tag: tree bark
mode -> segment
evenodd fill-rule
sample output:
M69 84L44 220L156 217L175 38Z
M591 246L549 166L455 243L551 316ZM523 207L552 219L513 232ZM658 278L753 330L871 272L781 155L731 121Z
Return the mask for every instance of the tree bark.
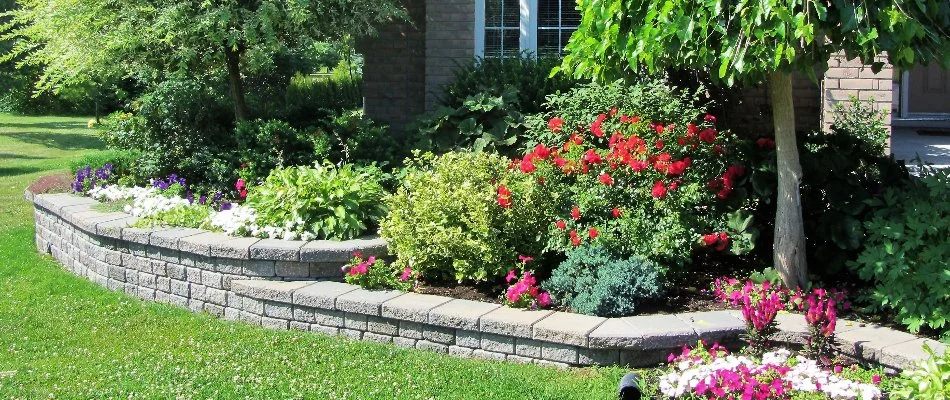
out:
M769 90L773 115L773 122L776 140L777 171L778 175L777 206L773 255L774 263L786 287L793 289L806 286L808 281L805 246L805 239L801 205L800 188L802 173L796 137L791 73L776 71L769 75Z
M225 44L224 49L226 59L230 89L230 93L234 107L235 117L237 121L244 121L248 119L248 112L242 78L241 75L240 62L241 52Z

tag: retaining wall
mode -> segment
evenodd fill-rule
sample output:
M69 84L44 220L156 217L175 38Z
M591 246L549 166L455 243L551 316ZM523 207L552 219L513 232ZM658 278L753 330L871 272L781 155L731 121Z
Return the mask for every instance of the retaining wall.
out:
M367 290L340 282L340 268L354 251L379 255L385 254L385 242L378 237L342 242L322 241L285 241L232 237L196 229L166 228L144 229L131 227L136 219L124 213L96 211L92 199L65 194L26 196L35 203L36 249L57 259L70 271L109 289L122 291L146 300L168 303L225 318L278 329L299 329L463 356L560 366L621 364L633 366L655 365L664 361L671 350L701 339L734 344L744 329L741 317L735 310L612 318L602 318L563 312L518 310L488 303L396 291ZM882 327L839 319L837 334L843 355L900 369L927 355L920 348L926 343L939 351L946 348L938 342ZM780 342L802 344L808 328L801 314L779 314Z

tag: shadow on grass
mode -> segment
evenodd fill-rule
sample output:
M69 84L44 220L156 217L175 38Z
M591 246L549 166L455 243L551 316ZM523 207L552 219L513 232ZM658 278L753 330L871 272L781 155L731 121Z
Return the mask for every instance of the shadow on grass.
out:
M14 159L33 160L37 160L48 159L48 157L43 157L30 155L10 153L0 153L0 160L7 159Z
M14 176L25 175L45 170L44 168L34 167L0 167L0 178L5 177L10 177Z
M59 130L83 129L87 127L84 123L71 121L48 121L44 122L38 122L32 123L16 122L8 123L6 122L0 123L0 128L29 129Z
M19 133L3 134L3 135L20 141L25 143L44 146L61 150L92 149L102 149L105 147L103 142L98 138L94 136L84 134L68 133L44 132L32 132L30 133Z

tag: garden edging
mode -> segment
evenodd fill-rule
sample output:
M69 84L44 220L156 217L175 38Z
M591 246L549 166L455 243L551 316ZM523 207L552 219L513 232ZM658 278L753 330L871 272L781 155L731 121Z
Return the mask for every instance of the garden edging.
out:
M595 317L564 312L519 310L488 303L396 291L372 291L335 281L341 278L340 268L354 251L377 255L386 254L385 242L378 237L339 242L323 241L310 242L231 237L220 233L184 228L160 228L146 229L130 227L137 218L121 212L95 211L96 200L68 194L33 194L27 191L25 197L35 204L36 249L52 255L70 271L109 289L122 291L146 300L173 304L231 320L239 320L272 328L307 330L470 357L565 366L621 364L643 367L665 361L671 349L700 340L735 342L744 330L742 316L732 310L613 318ZM839 320L836 332L842 354L859 360L878 363L898 371L927 356L921 347L925 343L939 351L947 347L938 342L879 326ZM803 315L779 314L780 342L801 344L808 330Z

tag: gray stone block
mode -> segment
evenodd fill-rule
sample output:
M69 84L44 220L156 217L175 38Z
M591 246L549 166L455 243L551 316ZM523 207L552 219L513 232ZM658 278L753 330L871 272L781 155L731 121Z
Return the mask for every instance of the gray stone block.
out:
M423 323L427 323L429 311L452 300L446 297L413 293L408 293L394 298L382 304L382 316L396 319Z
M264 316L289 320L293 319L293 310L292 306L288 303L264 302Z
M186 275L186 281L197 284L202 284L201 274L202 276L202 270L194 267L185 267Z
M109 278L121 282L125 282L126 278L126 269L120 266L111 266L111 264L108 268L109 272L108 273Z
M619 363L620 357L620 350L614 349L585 349L583 348L578 350L578 360L577 364L582 365L615 365Z
M905 369L912 368L921 361L928 359L931 356L924 350L923 346L927 345L938 357L948 350L948 346L944 344L930 339L919 338L917 339L885 347L881 350L879 358L880 363L893 368L900 369Z
M300 241L287 241L276 239L261 239L249 247L250 254L250 258L256 260L299 261L300 250L306 242Z
M135 243L143 245L148 245L149 241L149 236L157 230L150 229L133 227L121 229L121 240Z
M300 249L300 260L304 262L316 262L320 263L333 262L342 264L347 262L352 256L354 252L361 252L365 257L374 256L383 256L387 253L385 240L375 236L370 236L364 238L342 241L319 240L309 242Z
M360 340L362 339L363 331L351 329L340 329L339 332L340 335L352 339L356 340Z
M510 336L486 333L481 334L480 348L488 351L509 354L515 354L515 338Z
M475 349L472 353L472 357L475 358L488 360L499 361L505 361L507 357L507 354L503 353L494 352L488 351L481 349Z
M159 276L157 277L156 278L156 289L165 292L170 292L170 279L166 277Z
M532 339L517 338L515 342L515 355L536 359L540 359L543 343Z
M138 277L138 282L140 286L151 289L156 289L157 287L156 276L151 274L145 273L140 273Z
M261 317L261 326L265 328L271 329L286 330L289 328L289 322L288 320L266 317Z
M173 263L165 263L166 275L170 278L183 281L187 279L186 267L182 265Z
M141 299L148 301L154 301L155 297L155 290L150 288L142 287L137 287L136 296Z
M350 313L348 312L344 314L344 327L348 329L352 329L356 330L365 331L367 330L367 316L363 314L355 313Z
M808 333L808 325L805 319L804 315L784 312L781 312L776 315L776 322L780 331L775 336L775 341L796 344L804 344Z
M293 304L298 305L326 309L335 309L336 298L344 294L358 290L358 286L337 282L321 281L295 291L293 295Z
M200 229L186 228L176 228L178 227L155 232L149 236L149 245L166 249L177 250L179 249L179 242L182 238L186 238L208 232Z
M234 238L218 232L205 232L180 238L178 242L178 250L189 253L202 256L211 257L211 246L225 242Z
M481 333L477 331L464 330L460 329L456 331L456 344L460 346L472 348L480 348Z
M220 305L208 303L204 303L204 311L214 316L219 318L224 315L224 307Z
M399 321L399 336L414 339L422 339L424 330L423 324L407 321Z
M744 321L738 318L726 311L709 311L705 312L697 312L678 314L677 316L693 329L698 335L700 339L710 341L724 341L735 338L745 331Z
M468 358L472 357L474 349L466 347L457 346L449 346L448 354L457 357L464 358Z
M215 257L238 259L248 259L250 256L250 247L258 241L261 240L256 238L231 238L225 241L213 243L210 244L210 256Z
M397 297L404 295L403 292L392 290L372 290L358 289L336 297L335 307L339 310L370 315L380 316L382 304Z
M480 317L500 307L500 305L476 301L457 299L452 300L437 307L429 311L427 323L434 325L469 330L478 330Z
M606 321L589 334L589 347L597 349L614 348L640 348L643 341L643 335L636 328L619 318L611 318Z
M190 283L184 281L176 280L170 280L170 292L175 295L185 297L190 297Z
M327 335L335 336L340 335L340 329L336 327L332 327L324 326L316 324L311 324L311 331L321 333Z
M115 239L121 239L122 237L121 233L123 229L127 228L133 225L138 221L138 217L133 217L126 215L125 217L106 221L98 222L95 227L95 233L98 235Z
M889 347L916 340L919 338L911 334L897 331L878 325L868 325L866 326L835 334L840 344L839 348L844 352L865 360L876 362L880 362L883 354L883 349Z
M309 331L310 329L310 324L305 322L295 321L293 321L293 320L289 322L289 327L291 330L304 331Z
M246 297L242 297L242 310L253 313L259 315L263 315L264 311L264 301L262 300Z
M588 335L607 320L606 318L570 313L560 312L556 312L533 325L533 338L537 340L574 345L584 347L588 346Z
M367 329L371 332L390 336L394 336L398 334L398 321L393 319L373 316L369 316L366 320L367 325Z
M303 281L291 282L256 280L243 280L241 281L233 281L231 284L231 290L236 293L244 296L258 299L274 301L286 303L292 303L292 294L296 290L314 283Z
M309 263L305 263L294 261L276 261L275 266L275 275L284 278L299 278L304 279L309 278Z
M314 316L315 322L321 325L331 327L342 327L345 319L345 313L341 311L320 309L314 309Z
M379 334L371 332L365 332L363 335L363 340L376 342L379 343L393 343L393 337L388 335Z
M436 352L441 353L448 353L448 346L444 344L437 343L424 340L416 340L415 346L417 349Z
M308 323L315 323L314 309L307 307L293 307L293 320L300 321Z
M561 369L567 369L572 365L565 363L545 360L539 359L535 359L537 360L533 360L534 364L541 366L546 367Z
M695 331L686 322L674 315L649 315L620 318L631 326L643 337L643 341L640 347L645 350L660 349L666 349L695 344L699 338Z
M234 275L244 275L244 260L224 258L212 258L213 268L215 271L223 274Z
M204 270L200 270L200 279L201 283L207 286L214 288L219 289L223 288L222 274L216 272Z
M184 308L188 308L189 303L187 297L181 295L173 294L169 294L170 304L180 307Z
M230 321L238 321L240 318L240 311L237 309L229 307L226 307L224 311L224 319Z
M263 260L244 260L242 266L243 264L242 274L251 277L271 277L275 276L275 261Z
M571 365L578 364L578 348L574 346L543 342L542 347L541 358L545 360L564 363Z
M308 263L309 267L309 277L313 279L338 279L342 278L342 268L344 264L343 262L339 262L321 263L314 262Z
M259 315L248 312L244 310L240 311L239 319L240 321L254 325L261 325L262 317Z
M423 333L423 338L430 341L450 345L455 344L455 334L456 330L453 328L448 328L431 325L425 325Z
M506 358L506 361L520 364L531 364L535 362L535 359L531 358L514 355L509 354Z
M226 298L227 292L223 290L209 287L205 291L205 301L216 305L223 306L227 305L227 301Z
M409 348L415 348L416 339L407 338L398 336L393 337L393 343L398 346Z
M480 319L480 331L483 332L527 338L532 338L533 331L532 330L533 325L553 313L552 311L529 310L516 309L505 307L500 307L484 315Z

